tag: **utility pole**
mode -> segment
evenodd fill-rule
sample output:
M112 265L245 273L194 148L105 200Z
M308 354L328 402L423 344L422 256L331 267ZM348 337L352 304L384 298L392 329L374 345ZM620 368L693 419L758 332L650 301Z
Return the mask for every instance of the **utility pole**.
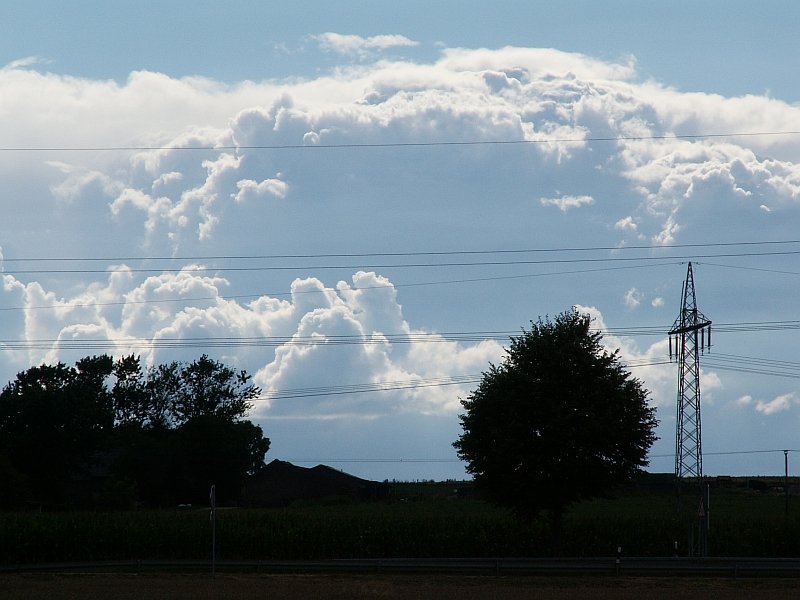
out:
M785 516L788 517L789 515L789 478L788 457L789 449L784 449L785 467L784 489L785 501Z
M700 354L711 347L711 322L697 308L694 280L691 261L688 266L686 279L683 284L680 313L669 332L670 360L675 359L679 364L677 406L675 472L676 484L680 490L681 483L687 480L695 480L698 487L700 528L699 549L701 556L707 553L708 511L708 487L703 491L703 480L700 389Z

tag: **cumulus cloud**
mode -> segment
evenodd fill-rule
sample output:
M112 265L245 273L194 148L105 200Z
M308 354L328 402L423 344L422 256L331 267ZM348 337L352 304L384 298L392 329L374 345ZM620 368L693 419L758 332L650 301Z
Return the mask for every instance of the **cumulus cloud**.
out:
M55 198L68 202L73 202L92 194L92 186L102 195L111 198L122 191L123 186L121 182L115 180L103 172L83 168L59 162L54 161L49 164L63 173L65 177L57 184L50 187Z
M272 178L258 182L248 179L239 180L236 184L238 191L233 197L236 202L242 202L251 197L268 197L285 198L288 192L288 184L280 179Z
M399 267L392 252L587 247L624 249L645 242L664 245L722 239L751 239L755 224L769 223L772 238L790 237L800 226L800 147L795 136L674 137L707 133L791 130L800 118L800 107L770 97L725 98L714 94L686 94L654 81L641 82L633 59L612 62L552 49L507 47L495 49L446 48L431 62L373 60L370 53L417 45L403 36L362 37L323 33L314 40L328 51L361 59L312 77L233 84L140 71L119 82L55 75L26 60L0 69L0 122L5 146L118 148L101 152L4 154L1 162L3 227L4 338L23 342L23 352L0 344L0 369L6 378L38 361L70 358L66 342L79 349L81 340L106 340L115 353L134 351L153 361L194 356L181 339L275 337L273 345L235 344L206 348L255 374L266 395L258 407L260 417L335 419L358 413L376 420L402 414L454 416L469 384L420 387L447 377L475 375L503 354L498 342L463 343L435 333L442 322L451 330L506 330L531 317L579 303L616 326L633 314L660 320L668 278L660 266L592 274L592 264L575 265L579 281L560 267L545 273L543 257L487 267L452 263L447 269L422 266L431 256L406 261L418 267ZM675 372L665 361L667 338L651 343L623 336L606 336L651 390L654 405L674 405ZM59 265L13 262L23 257L141 257L140 262L70 263L72 274ZM796 399L772 391L752 406L765 415L787 409ZM392 388L383 392L311 395L309 388L345 391L355 384ZM714 371L702 371L704 401L723 387ZM765 291L761 288L742 305L759 305ZM586 254L559 255L567 262L583 261ZM343 337L360 341L345 348L335 342ZM280 396L287 390L305 390L300 397ZM564 189L591 191L591 195L565 194ZM61 339L62 347L38 342Z
M380 51L397 47L414 47L419 43L401 35L380 35L365 37L354 35L348 35L331 32L324 33L310 36L312 40L316 41L322 50L343 54L353 54L365 56L372 51Z
M497 361L502 354L501 345L491 341L466 346L445 340L441 335L413 328L405 321L394 288L389 280L374 273L358 272L352 277L352 285L342 281L333 289L326 288L316 279L296 280L292 287L292 302L296 324L292 339L275 351L275 359L256 373L256 381L265 389L269 408L265 416L323 419L336 418L375 418L392 414L420 413L431 414L453 413L459 408L458 395L466 395L468 389L463 386L430 387L430 382L448 380L454 377L479 374L490 361Z
M580 207L594 204L595 200L590 196L586 195L576 196L570 196L566 195L558 198L540 198L540 202L542 206L554 206L563 212Z
M67 78L12 66L1 72L0 87L14 121L2 124L9 144L75 145L117 146L131 139L138 145L160 145L163 149L139 152L130 157L107 154L81 164L55 163L62 175L48 175L54 195L66 199L95 194L112 204L116 216L124 205L142 211L142 227L152 236L169 236L174 245L187 242L187 235L207 240L232 211L227 203L267 197L288 198L294 153L266 153L251 146L310 145L388 141L521 140L532 142L534 165L585 174L588 166L615 183L615 200L607 205L608 224L623 237L648 238L659 244L675 243L697 217L713 212L719 202L736 202L736 210L786 207L800 198L800 175L795 161L761 155L769 150L786 157L791 147L781 136L700 140L668 139L668 134L718 129L712 107L717 104L727 125L737 114L736 129L768 128L766 113L777 126L796 118L797 108L771 99L737 103L717 96L688 96L656 85L631 83L636 65L606 63L582 55L549 50L510 47L496 50L445 49L437 63L425 64L380 62L307 81L226 86L200 78L173 79L157 73L136 72L123 84ZM318 40L342 48L379 48L415 43L400 36L358 37L324 33ZM541 194L540 203L567 212L596 203L594 196L561 194ZM546 184L529 165L507 163L529 186ZM591 146L585 141L592 137L624 137L617 145ZM314 166L317 177L340 177L326 160ZM183 152L186 147L208 147L208 151ZM239 151L213 150L217 146L240 147ZM625 136L656 136L660 139L635 139ZM681 114L690 105L693 120ZM476 150L475 163L486 154Z
M635 60L629 56L626 61L614 63L598 60L583 54L565 52L549 48L532 48L507 46L497 49L444 48L442 62L448 69L457 70L472 69L497 71L511 69L516 72L525 72L530 80L542 80L548 88L551 81L558 88L564 80L572 91L579 89L588 80L595 81L599 80L626 81L635 75Z
M385 416L393 414L453 414L459 407L457 395L466 395L468 388L457 377L474 376L503 353L500 345L492 341L464 345L448 341L436 333L412 328L405 320L391 281L374 273L357 272L349 284L342 281L331 289L315 278L297 279L292 284L290 301L263 296L244 304L224 297L227 280L198 273L199 265L186 267L179 272L150 276L129 290L134 277L129 268L119 267L109 274L107 281L70 298L60 298L37 283L24 285L9 275L4 277L4 290L22 292L28 316L23 337L30 343L28 360L33 364L75 359L90 342L101 342L112 355L138 354L150 365L180 359L198 343L217 350L226 361L255 373L254 381L265 390L265 399L256 406L254 417L323 419ZM265 352L258 339L273 340ZM38 340L54 340L51 347L41 345Z
M765 415L771 415L780 412L788 411L793 405L798 403L798 399L795 393L781 394L770 401L757 401L755 404L755 410Z
M614 224L614 228L621 231L625 231L635 233L637 230L637 225L632 217L629 216L619 220Z

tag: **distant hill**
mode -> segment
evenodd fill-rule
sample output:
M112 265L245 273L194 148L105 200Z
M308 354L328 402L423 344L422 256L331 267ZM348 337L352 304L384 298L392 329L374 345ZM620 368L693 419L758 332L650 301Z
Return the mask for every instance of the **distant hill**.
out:
M390 485L359 478L321 464L311 468L300 467L288 462L275 459L262 470L250 478L247 484L245 496L245 505L251 507L261 507L284 506L299 501L321 500L327 498L345 498L349 500L370 501L388 498Z

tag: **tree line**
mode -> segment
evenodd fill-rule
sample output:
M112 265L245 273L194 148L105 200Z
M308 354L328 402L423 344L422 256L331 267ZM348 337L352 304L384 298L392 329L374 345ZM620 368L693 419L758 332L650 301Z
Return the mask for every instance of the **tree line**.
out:
M0 508L121 508L173 506L182 503L207 503L210 486L215 483L219 502L235 502L241 497L246 479L261 469L270 444L260 427L245 418L260 390L245 371L237 371L204 355L190 363L176 361L144 369L139 356L132 355L116 359L106 355L86 357L69 366L63 363L33 367L19 374L0 391Z
M245 418L259 392L245 371L238 372L204 355L190 364L174 362L143 369L139 357L132 355L115 360L104 355L80 359L74 367L42 365L21 373L0 392L0 507L29 505L126 507L142 505L155 507L207 502L210 485L215 483L219 500L233 502L240 498L246 478L262 469L270 443L260 428ZM647 464L647 454L655 439L657 420L643 384L622 367L619 352L604 349L601 333L591 330L591 317L572 308L553 319L540 319L512 340L502 363L488 367L477 388L461 403L465 411L460 417L463 432L453 444L483 496L529 520L544 511L551 515L555 541L560 537L564 512L573 504L595 497L633 479Z

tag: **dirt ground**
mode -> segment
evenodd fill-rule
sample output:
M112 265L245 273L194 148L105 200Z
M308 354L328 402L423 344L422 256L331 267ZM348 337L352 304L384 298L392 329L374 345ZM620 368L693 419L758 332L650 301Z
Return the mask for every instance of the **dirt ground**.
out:
M757 579L666 577L651 578L631 577L463 577L439 575L261 575L219 574L213 578L209 575L140 574L0 574L0 597L4 600L74 599L111 600L146 599L195 600L259 599L306 600L340 599L425 600L518 600L522 599L551 600L579 599L650 600L707 600L711 597L715 600L780 600L799 597L800 579Z

